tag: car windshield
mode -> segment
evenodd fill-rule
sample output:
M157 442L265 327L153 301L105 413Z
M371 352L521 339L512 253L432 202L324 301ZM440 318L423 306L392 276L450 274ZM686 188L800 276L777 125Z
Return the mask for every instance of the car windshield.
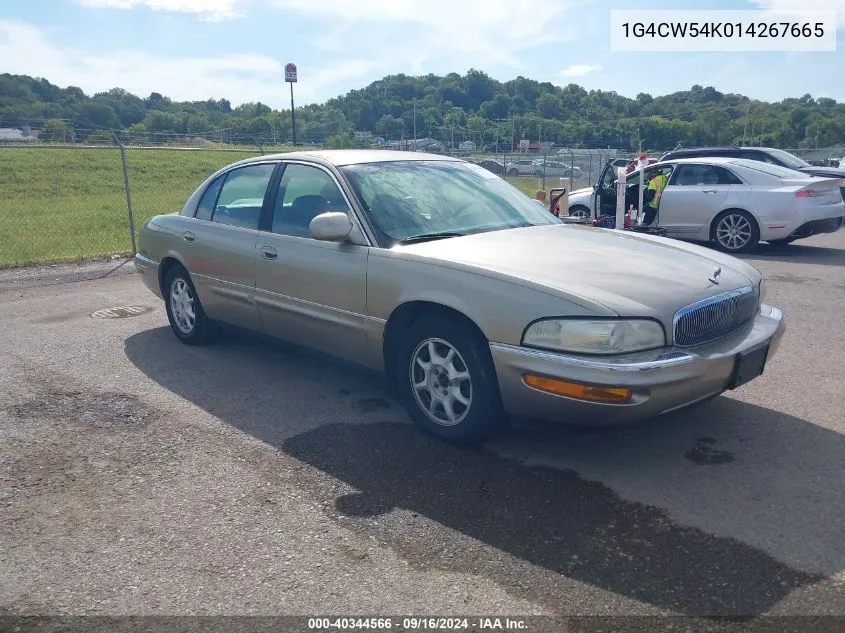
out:
M812 166L809 163L790 153L779 149L772 149L767 151L774 157L783 163L783 165L792 169L799 169Z
M562 223L545 208L491 172L477 165L462 161L396 161L349 165L341 169L366 209L373 224L388 240L397 243L410 240L445 237L511 228Z

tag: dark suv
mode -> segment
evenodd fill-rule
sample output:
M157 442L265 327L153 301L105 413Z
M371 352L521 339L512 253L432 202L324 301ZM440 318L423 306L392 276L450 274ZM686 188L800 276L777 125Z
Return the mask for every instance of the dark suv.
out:
M680 149L668 152L661 157L660 161L685 158L721 157L749 159L766 162L798 171L813 176L840 178L845 179L845 169L841 168L814 166L800 158L790 153L780 149L760 147L707 147L699 148ZM844 201L845 199L845 181L840 189Z

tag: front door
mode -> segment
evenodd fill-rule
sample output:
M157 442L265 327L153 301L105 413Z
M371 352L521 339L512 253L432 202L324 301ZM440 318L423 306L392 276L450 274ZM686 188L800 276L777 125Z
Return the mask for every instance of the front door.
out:
M615 217L616 213L617 187L616 183L617 177L617 168L609 161L602 173L597 188L592 211L597 217L601 215L611 215Z
M722 168L713 165L699 164L680 164L670 178L660 200L659 211L660 226L666 229L668 237L690 238L701 231L703 227L709 223L716 212L720 209L730 190L731 180Z
M258 232L259 220L268 192L268 185L278 164L270 162L236 168L222 175L209 186L198 205L196 220L182 235L184 256L204 309L211 319L250 329L259 329L258 315L254 302L255 267L254 253Z
M263 328L268 334L354 361L360 361L366 353L366 283L368 248L362 243L342 243L321 241L311 237L309 222L318 214L329 211L343 211L354 217L348 203L330 172L321 166L292 162L285 165L275 198L271 222L259 234L255 246L256 300Z

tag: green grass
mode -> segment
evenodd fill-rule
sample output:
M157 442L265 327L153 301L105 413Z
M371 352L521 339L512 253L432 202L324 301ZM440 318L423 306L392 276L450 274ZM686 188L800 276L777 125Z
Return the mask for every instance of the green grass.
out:
M131 242L120 154L117 149L35 148L0 148L0 267L78 260L131 252ZM224 165L257 154L212 150L172 151L129 148L126 152L131 188L135 230L152 215L179 211L187 198L206 177Z
M0 148L0 268L33 264L83 260L132 252L124 186L119 151L115 148L8 148ZM259 153L211 150L166 150L130 148L126 150L136 231L150 216L179 211L189 195L217 168ZM507 177L507 180L532 198L541 184L536 177ZM548 179L546 183L547 190L560 185L558 179ZM290 148L278 147L271 151L284 151ZM576 189L584 183L572 183Z
M538 189L543 189L543 181L533 176L505 176L506 180L511 184L530 197L534 197ZM559 178L547 178L545 182L545 190L548 194L552 188L565 188L570 191L589 186L586 180L573 180L571 188L569 179L564 179L562 185Z

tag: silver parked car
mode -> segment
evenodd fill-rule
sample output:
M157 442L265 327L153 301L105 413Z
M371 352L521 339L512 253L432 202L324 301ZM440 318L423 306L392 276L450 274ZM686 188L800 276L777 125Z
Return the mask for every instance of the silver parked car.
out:
M582 178L582 171L579 167L558 161L550 160L537 160L534 175L538 177L550 177L569 178L578 179Z
M153 217L142 229L136 266L148 288L164 299L170 326L181 341L192 344L209 340L216 324L229 324L275 336L385 372L403 398L412 419L427 432L451 441L478 441L490 435L509 414L603 425L644 419L702 401L758 377L777 348L785 326L782 311L764 303L763 281L758 270L728 255L676 241L626 232L566 224L490 171L460 159L417 153L352 150L280 154L250 159L230 165L206 179L178 213Z
M845 203L840 192L842 180L835 177L818 177L764 162L737 158L710 157L706 158L682 158L656 163L645 168L643 179L646 184L659 171L669 178L660 198L658 224L666 230L668 237L715 244L726 252L739 253L753 249L761 240L776 245L786 245L800 239L821 233L837 232L845 223ZM574 191L569 196L569 214L574 217L593 217L603 214L616 215L616 170L608 164L597 186ZM626 206L638 203L639 171L627 176Z

